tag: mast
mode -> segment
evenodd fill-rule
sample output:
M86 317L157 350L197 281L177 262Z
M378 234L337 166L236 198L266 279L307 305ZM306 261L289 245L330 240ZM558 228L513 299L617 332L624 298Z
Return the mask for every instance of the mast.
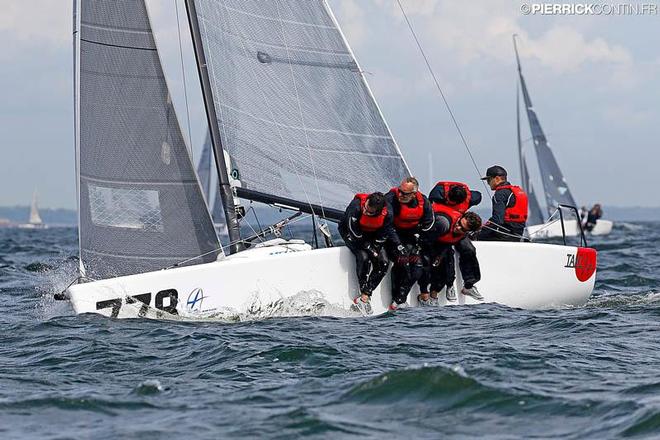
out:
M74 143L75 155L76 177L76 194L78 229L79 270L80 276L85 276L85 269L82 260L81 221L80 186L80 27L81 17L80 2L83 0L73 0L73 48L74 96Z
M240 249L240 231L232 189L230 185L217 119L209 77L207 64L201 37L194 0L185 0L197 65L208 122L218 176L218 183L228 229L230 244L230 253L237 253Z
M516 93L516 113L517 131L518 153L520 173L522 184L523 189L525 192L529 192L527 185L523 168L524 167L523 163L522 146L521 138L520 121L520 99L519 95L520 89L520 82L518 78L517 82ZM516 59L519 73L520 71L520 66L519 57L517 49L516 38L516 34L512 34L513 42Z

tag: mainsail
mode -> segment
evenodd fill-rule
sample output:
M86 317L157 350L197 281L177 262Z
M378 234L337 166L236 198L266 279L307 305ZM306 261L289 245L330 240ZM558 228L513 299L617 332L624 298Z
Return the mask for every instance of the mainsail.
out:
M544 218L536 193L535 193L523 151L520 126L520 112L519 91L517 88L516 99L517 132L518 152L519 160L521 171L521 176L522 186L528 197L528 218L527 223L531 225L535 225L544 223Z
M559 204L563 204L573 206L577 206L566 181L550 148L532 104L522 72L517 50L514 38L514 46L516 53L520 83L534 145L538 161L545 194L547 212L551 216Z
M219 250L219 243L174 111L158 54L144 0L80 0L76 6L75 40L76 71L76 142L79 203L79 230L81 263L88 277L103 278L152 271L191 259L187 264L215 261Z
M198 25L209 74L210 89L222 146L230 155L232 166L231 174L245 189L295 201L343 210L356 192L384 191L397 184L409 171L356 62L327 5L323 0L300 1L296 0L188 0L189 12Z
M201 155L198 163L197 172L204 195L208 205L211 210L214 224L225 225L225 219L220 192L217 188L213 188L212 175L214 175L215 165L212 156L212 145L210 136L210 132L207 132Z

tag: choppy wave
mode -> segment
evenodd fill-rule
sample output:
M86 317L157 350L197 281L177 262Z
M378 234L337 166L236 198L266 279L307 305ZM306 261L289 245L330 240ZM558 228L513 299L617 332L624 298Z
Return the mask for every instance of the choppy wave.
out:
M284 300L275 293L247 298L249 312L219 311L206 315L155 316L163 311L147 310L144 319L114 320L95 315L74 316L67 303L54 301L51 295L64 289L77 275L75 230L0 231L0 335L0 438L190 438L246 437L251 438L382 438L397 437L426 438L461 437L528 438L549 437L570 438L655 437L660 430L658 323L660 316L660 223L617 224L610 237L592 237L589 243L599 250L599 270L594 295L584 307L538 311L518 310L492 304L405 310L369 319L336 319L354 315L325 302L319 292L303 292Z

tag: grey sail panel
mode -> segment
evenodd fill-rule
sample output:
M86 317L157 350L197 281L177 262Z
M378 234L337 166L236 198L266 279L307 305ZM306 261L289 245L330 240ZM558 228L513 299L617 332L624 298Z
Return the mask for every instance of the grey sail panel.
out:
M81 4L78 107L80 137L79 144L80 232L81 260L87 275L94 278L105 278L156 270L208 253L188 264L214 261L217 256L218 241L173 108L143 0L115 0L111 1L83 0Z
M220 193L216 188L214 200L212 210L212 216L214 224L219 225L225 225L226 223L224 211L221 198Z
M519 93L517 89L516 111L517 121L517 131L518 153L521 171L521 176L522 186L528 197L528 217L527 224L535 225L544 223L544 217L536 194L534 190L523 149L520 124L520 112Z
M274 0L268 2L253 0L195 0L202 41L209 68L211 85L222 145L230 153L233 175L238 174L242 186L251 190L343 210L356 192L385 191L410 173L342 35L323 1Z
M210 132L207 132L201 155L198 163L197 172L204 194L205 199L211 211L214 224L220 224L224 225L226 222L220 192L217 187L215 189L213 183L217 184L217 176L215 182L211 177L217 175L216 168L212 154L213 147L211 141Z
M522 162L523 174L522 180L526 183L524 188L528 196L528 217L527 224L535 225L544 223L544 216L532 184L524 155L521 158Z
M539 165L545 196L548 214L552 214L559 204L563 204L577 206L574 199L552 151L549 146L546 138L532 104L521 70L519 68L520 81L532 136Z
M207 135L204 142L201 155L200 156L197 168L197 173L203 192L205 199L210 206L211 183L212 157L212 148L210 135L207 131Z

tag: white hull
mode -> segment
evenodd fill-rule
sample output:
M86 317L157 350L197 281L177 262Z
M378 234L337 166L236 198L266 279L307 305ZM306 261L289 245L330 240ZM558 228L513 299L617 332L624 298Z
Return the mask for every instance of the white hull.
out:
M560 220L556 220L545 224L527 226L526 230L529 237L533 240L547 238L551 238L562 237L562 228ZM598 220L593 230L587 233L595 236L600 235L607 235L612 232L613 222L608 220ZM566 237L577 237L580 233L580 229L576 220L564 220L564 226Z
M152 309L166 310L171 304L170 296L177 296L176 314L190 317L216 315L236 318L266 309L296 295L308 293L321 297L326 305L348 311L358 291L353 254L345 247L310 250L308 245L298 243L278 245L245 251L217 262L97 281L71 286L67 293L76 313L95 313L123 318L142 316L168 316ZM590 249L544 244L522 243L475 242L483 278L477 285L486 302L492 302L520 308L535 309L584 304L592 292L595 279L595 251ZM388 275L372 295L372 306L374 314L384 313L390 303L390 283ZM456 304L475 304L479 302L459 293ZM417 287L409 294L408 303L413 306L417 305ZM463 286L459 275L456 282L457 292ZM576 273L582 271L580 282ZM441 304L447 303L442 296Z
M48 227L46 224L40 223L42 224L36 224L29 223L25 224L19 224L18 227L22 229L48 229Z

